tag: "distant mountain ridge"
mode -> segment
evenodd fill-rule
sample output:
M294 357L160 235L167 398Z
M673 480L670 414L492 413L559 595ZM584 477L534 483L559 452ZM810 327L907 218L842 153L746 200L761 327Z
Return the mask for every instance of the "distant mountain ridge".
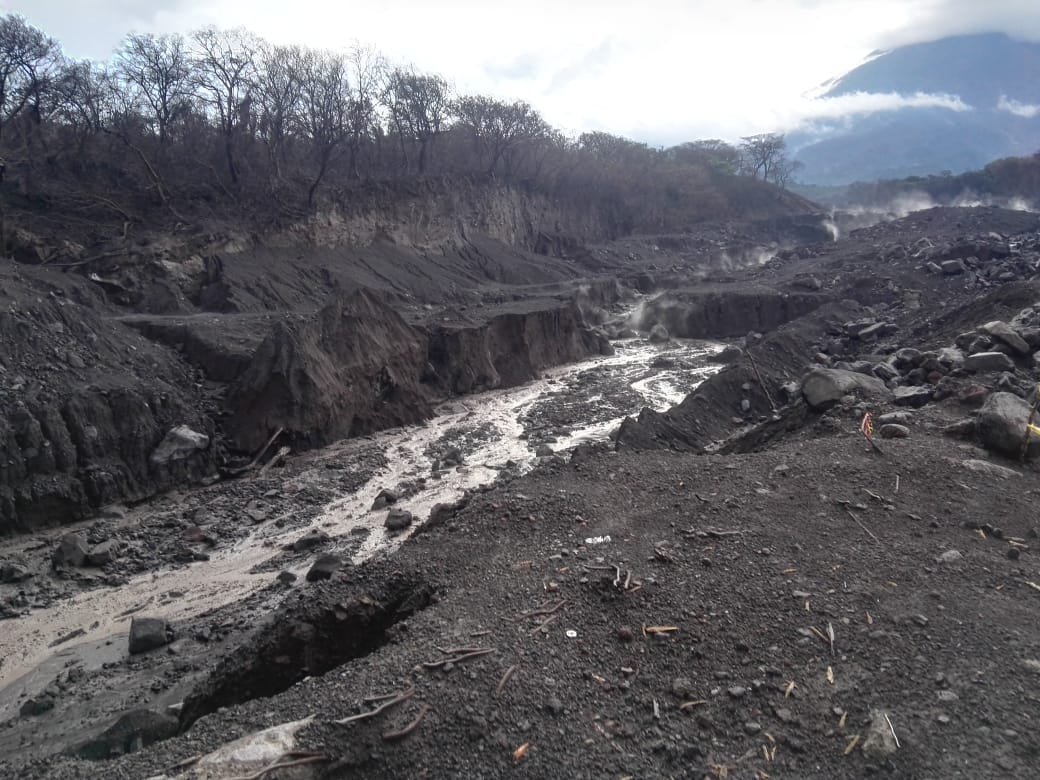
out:
M947 38L873 53L868 61L828 84L822 99L840 98L860 93L881 94L949 96L948 105L907 106L851 116L787 134L788 146L804 166L798 180L813 184L843 184L859 181L974 170L997 158L1032 154L1040 149L1040 44L1016 40L1000 32Z

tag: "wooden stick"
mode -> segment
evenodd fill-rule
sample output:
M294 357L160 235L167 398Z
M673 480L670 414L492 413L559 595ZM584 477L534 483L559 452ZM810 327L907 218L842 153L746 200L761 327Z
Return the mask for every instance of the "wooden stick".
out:
M513 665L508 668L500 680L495 691L495 695L498 696L503 692L505 686L509 681L518 669L518 665Z
M386 710L403 702L411 698L415 693L415 688L412 687L392 698L388 700L373 710L356 715L333 721L336 725L345 725L357 721L377 716Z
M386 732L382 734L383 741L394 741L402 739L408 736L417 729L431 709L430 705L424 703L415 719L403 728L397 731Z
M558 612L550 616L544 621L529 632L532 635L547 627L551 623L560 617L562 613Z
M563 608L566 603L567 603L565 599L560 599L553 607L549 608L543 606L529 611L522 614L518 617L514 619L514 622L518 622L527 618L540 616L551 615ZM614 570L612 566L610 570Z
M845 510L852 519L878 544L882 544L879 538L864 525L853 513L850 509L846 508Z
M461 655L455 656L437 661L429 662L423 662L423 666L427 668L440 668L449 663L454 663L489 654L494 652L494 648L483 648Z
M773 413L776 414L778 410L772 399L770 394L767 389L750 349L745 352L747 356L760 386L768 402Z

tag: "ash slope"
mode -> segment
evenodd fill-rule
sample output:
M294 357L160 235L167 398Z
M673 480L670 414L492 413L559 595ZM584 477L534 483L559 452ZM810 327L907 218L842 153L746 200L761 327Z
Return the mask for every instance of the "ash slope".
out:
M322 777L504 776L521 770L530 776L790 777L881 776L1005 777L1027 775L1040 748L1033 723L1039 698L1035 497L1040 488L1035 467L980 447L977 405L996 395L1028 395L1039 376L1031 353L1002 348L994 320L1013 321L1024 334L1036 302L1040 239L1035 218L989 210L939 210L852 235L831 249L794 252L751 273L754 283L828 290L836 300L744 346L761 357L763 395L754 395L754 371L739 362L695 392L725 427L693 442L696 450L725 438L727 455L669 451L668 432L645 431L657 449L589 447L443 511L394 556L346 571L327 583L302 586L256 635L228 651L185 704L184 734L103 766L111 777L146 777L257 729L314 716L292 749L317 752L323 760L306 769ZM879 395L812 408L788 380L829 362L833 370L877 374L884 363L896 372ZM60 758L8 765L22 777L96 777L97 765ZM866 407L878 417L895 411L905 431L871 449L858 431ZM986 353L999 369L927 368L925 353L957 348L966 358ZM330 670L322 652L348 643L363 615L377 630L367 645ZM346 726L330 722L366 711L365 697L415 689L405 703ZM790 349L785 360L770 366L764 356L779 340ZM456 646L490 651L445 665Z

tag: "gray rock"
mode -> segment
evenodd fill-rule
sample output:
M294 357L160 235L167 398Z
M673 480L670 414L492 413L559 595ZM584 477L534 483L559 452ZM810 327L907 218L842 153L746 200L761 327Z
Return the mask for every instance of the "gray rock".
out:
M195 431L184 424L171 429L150 456L149 460L154 465L163 465L174 461L186 459L198 451L206 449L210 442L209 436Z
M908 425L913 423L914 417L913 413L905 410L899 410L882 414L877 417L876 421L879 425L892 424Z
M986 352L978 352L967 357L964 362L964 367L966 371L976 372L1014 371L1015 365L1012 359L1007 355L1001 352L990 351Z
M874 365L872 370L875 376L886 382L899 377L900 375L898 370L892 365L886 362L882 362Z
M971 471L995 478L1004 479L1022 476L1019 472L1009 468L983 460L975 459L970 459L962 462L963 466Z
M55 707L55 699L50 696L43 694L39 696L30 698L23 702L19 709L19 715L23 717L34 717L45 713L51 710Z
M865 756L872 760L880 760L894 753L898 748L896 741L885 712L874 708L870 713L870 724L867 730L862 746L862 750Z
M65 535L60 541L58 546L52 554L51 562L54 569L77 567L85 565L89 551L88 543L83 535L76 533Z
M794 286L813 291L818 291L823 287L822 282L816 277L812 275L804 276L797 277L790 283Z
M691 698L695 690L695 686L693 682L690 678L682 677L673 678L671 689L672 695L679 699L683 700Z
M372 506L372 510L379 510L385 508L390 505L394 504L399 500L399 496L393 491L383 488L375 499Z
M136 752L149 745L177 735L179 723L177 718L165 713L159 713L145 709L137 709L124 714L111 726L96 737L78 746L72 753L77 757L90 760L102 760Z
M725 347L723 350L708 358L712 362L722 364L731 364L743 357L743 350L734 345Z
M959 550L951 549L944 552L936 558L936 562L946 564L958 562L963 559L963 555Z
M290 586L296 582L298 578L296 574L288 570L284 570L277 575L276 580L285 585Z
M388 514L383 526L391 533L399 533L405 530L412 524L414 517L410 512L400 509L392 509Z
M993 321L980 326L981 331L1011 347L1017 353L1023 355L1028 355L1031 351L1027 342L1014 330L1007 323L1000 321Z
M962 350L954 347L945 347L938 351L938 362L950 369L957 368L963 364L965 356Z
M135 617L131 623L129 635L129 654L137 654L149 651L167 645L170 640L167 622L161 618Z
M26 581L34 575L22 562L10 560L0 561L0 583L17 583Z
M934 389L930 386L925 386L911 386L897 387L893 392L893 403L900 406L906 406L917 408L924 406L932 400Z
M968 346L966 350L969 355L992 351L995 347L992 339L985 335L978 335Z
M845 395L856 394L875 399L887 399L892 395L880 379L855 372L838 369L813 369L802 379L802 392L810 406L816 409L825 409L837 402Z
M545 457L551 457L555 454L553 450L548 444L542 444L537 447L535 454L540 458Z
M324 532L315 530L309 532L292 543L291 549L296 552L300 552L314 549L323 545L329 541L331 537Z
M890 423L881 426L879 430L880 437L885 439L906 438L910 437L910 429L902 424Z
M913 368L920 364L922 357L921 351L913 348L902 348L895 352L891 359L894 366L900 369L906 369Z
M117 540L111 539L97 545L90 550L87 557L87 561L90 566L101 567L117 559L121 548L121 543Z
M948 275L956 275L965 273L967 269L965 263L960 259L943 261L940 265L943 274Z
M976 417L975 427L977 435L983 446L992 451L1016 458L1020 455L1030 409L1029 405L1019 397L1010 393L998 392L989 395ZM1030 435L1027 457L1036 457L1040 452L1040 438Z
M318 557L306 575L306 581L313 582L331 579L333 574L343 568L344 563L338 556L330 554L323 554Z

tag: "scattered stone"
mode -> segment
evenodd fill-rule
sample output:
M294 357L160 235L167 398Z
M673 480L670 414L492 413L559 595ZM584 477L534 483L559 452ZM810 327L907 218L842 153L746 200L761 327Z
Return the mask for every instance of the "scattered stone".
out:
M390 505L394 504L399 500L399 496L394 491L384 488L380 492L376 497L371 508L373 511L383 509Z
M331 554L323 554L318 557L306 575L306 581L313 582L331 579L333 574L343 568L344 562L338 556Z
M959 259L955 259L953 260L948 260L940 263L940 269L944 275L956 275L963 274L968 270L963 260Z
M792 711L787 708L776 708L775 713L777 719L784 723L790 723L794 721L794 716Z
M149 651L167 645L170 641L170 630L166 621L160 618L134 617L131 622L129 637L129 654L137 654Z
M894 423L890 423L881 426L879 433L881 437L885 439L906 438L910 437L910 429L904 425Z
M746 688L742 686L733 686L727 689L728 695L732 698L737 699L741 698L745 696L747 692Z
M92 548L88 554L87 561L90 566L101 567L117 559L121 546L118 540L110 539Z
M1007 323L1000 321L993 321L981 326L980 330L990 336L1006 344L1019 354L1024 355L1030 354L1030 348L1027 342L1014 330Z
M734 363L743 357L743 350L735 345L726 346L723 350L708 358L712 362L722 364L730 364Z
M959 551L955 549L951 549L944 552L935 559L939 563L947 564L957 562L963 559L963 554Z
M154 465L164 465L174 461L186 459L198 451L206 449L210 442L209 436L195 431L184 424L171 429L150 456L149 460Z
M883 381L887 382L897 378L900 376L899 371L893 366L885 361L874 365L872 369L874 375Z
M401 509L391 509L384 522L384 526L389 533L399 533L410 527L414 519L412 513Z
M893 403L900 406L909 406L915 408L922 407L931 401L933 396L933 388L929 386L905 386L901 387L896 387L893 392Z
M537 447L535 453L536 457L540 458L547 457L551 457L555 454L553 449L547 444L542 444Z
M691 698L695 690L694 684L691 679L683 677L678 677L672 680L671 691L672 695L679 699L685 700Z
M564 713L565 708L563 703L557 696L551 696L546 703L546 709L554 715L558 716Z
M331 537L325 532L318 530L313 530L298 539L291 544L291 549L296 552L301 552L311 550L321 546L330 541Z
M23 702L19 709L20 716L25 717L34 717L45 713L53 709L55 705L55 699L46 695L41 695L37 697L30 698Z
M879 425L894 424L909 425L913 422L914 416L912 412L903 410L885 413L877 417L876 420Z
M862 750L865 756L872 760L880 760L892 754L898 749L895 736L889 723L889 719L883 711L874 708L870 713L870 724L867 730L862 746Z
M634 640L634 632L629 626L623 626L618 629L617 634L618 639L623 642L630 642Z
M34 575L26 566L19 562L8 560L6 561L0 561L0 583L18 583L26 581Z
M53 569L60 569L78 567L85 565L89 551L88 543L85 537L77 532L63 536L53 554L51 560Z
M971 372L983 372L1014 371L1015 366L1013 360L1007 355L1001 352L987 351L969 355L964 362L964 369Z
M744 724L744 729L747 734L752 736L757 734L761 732L762 726L757 722L749 721Z
M290 586L296 582L298 578L296 574L288 570L284 570L277 575L276 580L285 585Z

